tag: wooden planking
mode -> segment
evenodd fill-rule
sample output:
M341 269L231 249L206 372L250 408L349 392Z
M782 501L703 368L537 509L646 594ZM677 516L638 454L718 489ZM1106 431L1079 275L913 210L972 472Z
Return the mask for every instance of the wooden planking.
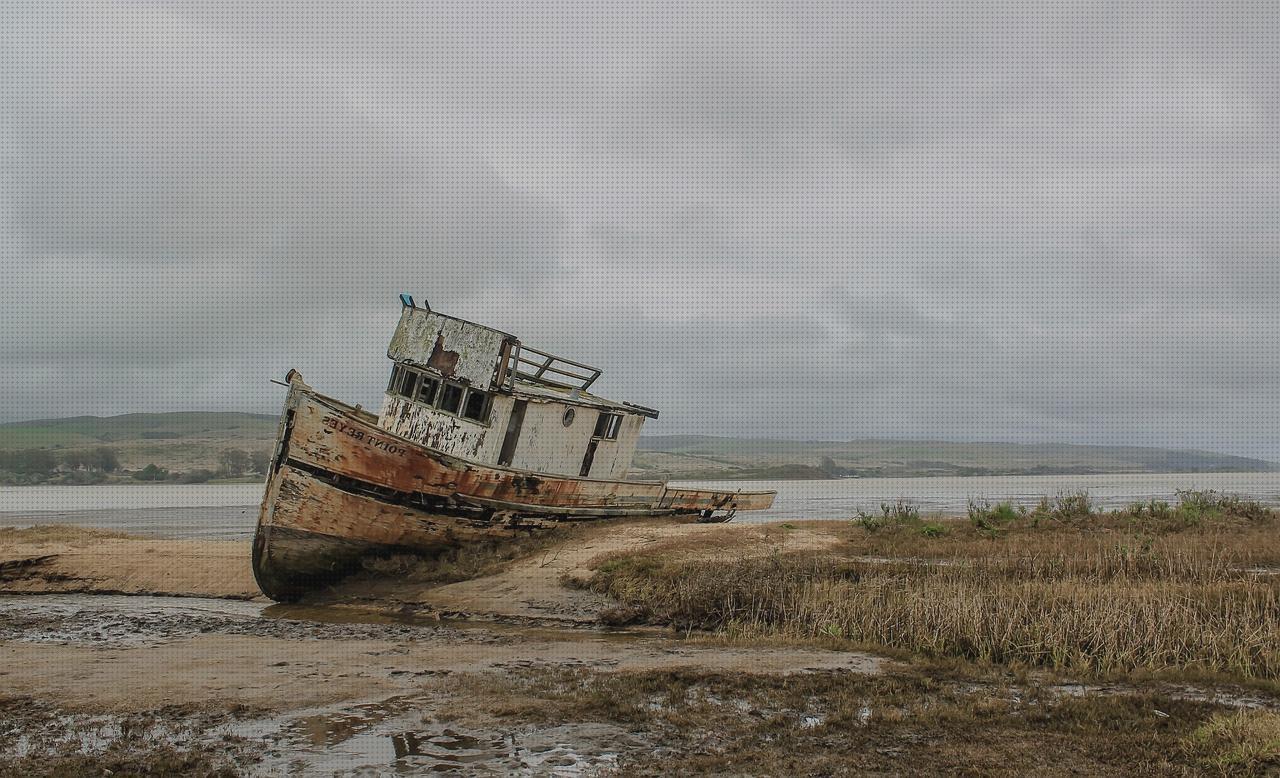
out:
M505 345L511 336L488 327L423 309L405 307L386 354L390 359L436 370L446 378L454 379L478 388L495 389L492 384L503 356L508 352Z
M477 524L462 518L429 513L346 492L307 474L284 465L272 476L253 546L253 574L263 592L273 599L290 602L319 587L332 585L359 568L362 557L402 549L430 552L486 539L517 538L555 526L524 522L517 526L506 524Z
M286 466L278 472L279 488L272 516L272 526L391 547L401 547L428 550L452 547L464 542L489 538L503 538L526 534L531 527L512 528L502 524L486 524L386 503L373 498L342 491L305 473Z
M289 457L308 465L395 490L448 497L454 494L544 507L675 507L684 510L759 510L771 507L775 493L720 490L669 489L661 482L593 480L541 474L479 464L444 454L391 434L340 403L328 401L300 383L293 384L289 404L296 412L288 449Z
M390 434L336 405L330 405L313 393L295 386L290 401L296 412L287 454L290 458L318 468L396 490L448 497L455 493L534 505L578 507L632 505L658 505L666 489L662 482L606 481L568 478L487 466L452 457Z
M747 492L672 488L667 490L662 505L679 510L699 511L708 509L719 510L762 510L771 508L776 492Z

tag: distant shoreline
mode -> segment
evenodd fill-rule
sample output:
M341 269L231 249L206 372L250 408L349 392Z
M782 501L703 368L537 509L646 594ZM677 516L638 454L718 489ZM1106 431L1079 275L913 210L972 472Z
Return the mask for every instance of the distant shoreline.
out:
M651 435L640 438L630 478L645 480L714 481L778 480L783 481L885 478L1068 476L1124 474L1199 474L1280 472L1280 464L1256 458L1205 451L1075 444L972 442L870 439L839 441L736 438L695 435ZM115 483L251 483L262 476L228 479L226 474L261 473L266 467L277 433L278 417L257 414L192 412L53 419L0 424L0 485L109 485ZM150 467L149 473L132 474Z
M828 482L874 480L896 480L1013 478L1145 476L1248 475L1280 474L1280 470L1182 470L1152 471L1144 470L1080 471L1076 470L1004 472L880 474L837 476L796 474L793 469L779 468L784 474L776 474L768 469L733 476L724 472L659 474L631 472L628 477L634 480L681 482L821 481ZM230 478L219 478L197 482L185 482L174 480L147 481L125 476L108 476L102 481L90 483L65 483L53 482L31 483L0 483L0 488L49 487L185 486L238 486L264 484L265 478L259 475Z

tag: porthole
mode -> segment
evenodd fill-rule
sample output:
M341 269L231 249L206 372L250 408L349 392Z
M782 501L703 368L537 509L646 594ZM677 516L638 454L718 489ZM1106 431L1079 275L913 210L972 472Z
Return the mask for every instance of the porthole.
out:
M563 426L570 427L574 420L576 413L574 408L567 408L564 413L562 418Z

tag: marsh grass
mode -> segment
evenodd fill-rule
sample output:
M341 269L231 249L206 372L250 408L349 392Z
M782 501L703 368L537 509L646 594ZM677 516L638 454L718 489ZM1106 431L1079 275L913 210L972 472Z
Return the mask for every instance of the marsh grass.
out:
M881 532L892 533L909 532L932 538L941 537L949 533L949 525L940 521L929 521L922 516L918 506L904 499L899 499L892 503L881 503L879 515L859 511L854 521L868 534Z
M1020 528L1058 525L1084 529L1123 529L1153 533L1175 532L1207 526L1240 526L1274 523L1275 512L1258 502L1215 490L1179 490L1177 503L1154 500L1134 503L1121 510L1100 511L1087 491L1060 492L1053 498L1043 497L1036 507L1016 506L1007 501L993 504L982 498L970 499L967 512L969 521L976 528L991 533Z
M1280 713L1267 710L1241 710L1215 715L1184 738L1182 745L1185 753L1203 765L1220 771L1225 774L1255 773L1269 766L1280 772Z
M207 729L230 720L261 715L261 711L233 706L226 710L179 704L144 713L71 713L29 697L1 697L0 702L0 777L106 775L145 776L191 775L217 777L239 775L244 765L254 762L255 756L246 751L243 738L227 735L217 738L207 737Z
M681 555L635 554L601 560L587 586L614 596L644 621L741 637L773 635L801 639L836 639L862 646L883 646L924 655L1039 667L1099 675L1180 669L1250 679L1280 679L1280 576L1268 574L1277 557L1276 515L1262 507L1213 494L1193 493L1190 499L1164 513L1097 512L1085 495L1062 495L1042 511L990 510L981 522L952 522L948 535L930 537L909 521L868 530L857 521L842 530L842 543L829 551L756 553L706 560Z
M959 774L982 775L1070 774L1075 775L1145 775L1262 774L1271 763L1267 743L1272 714L1266 711L1231 712L1218 705L1143 691L1082 696L1063 694L1048 687L945 679L911 669L882 675L847 673L804 673L786 676L688 670L604 673L564 668L501 675L463 676L452 679L452 691L468 708L527 725L593 722L615 723L656 745L622 754L619 772L629 775L742 774L765 775Z

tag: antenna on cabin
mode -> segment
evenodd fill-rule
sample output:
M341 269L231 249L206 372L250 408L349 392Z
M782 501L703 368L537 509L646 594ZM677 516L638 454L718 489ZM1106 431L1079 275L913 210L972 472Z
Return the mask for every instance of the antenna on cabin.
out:
M411 294L404 293L400 293L399 297L403 307L417 308L416 307L414 299ZM422 308L430 313L431 309L428 302L424 298Z

